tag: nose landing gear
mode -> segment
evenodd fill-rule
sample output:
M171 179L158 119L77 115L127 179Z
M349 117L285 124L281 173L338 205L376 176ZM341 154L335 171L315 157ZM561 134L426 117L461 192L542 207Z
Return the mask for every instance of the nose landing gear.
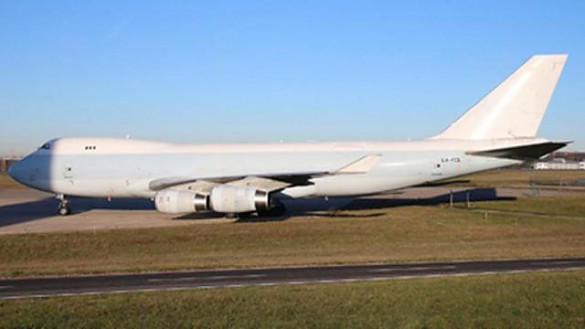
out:
M64 216L71 214L71 209L69 205L69 200L67 200L66 196L62 194L58 195L55 197L60 200L58 211L59 215Z

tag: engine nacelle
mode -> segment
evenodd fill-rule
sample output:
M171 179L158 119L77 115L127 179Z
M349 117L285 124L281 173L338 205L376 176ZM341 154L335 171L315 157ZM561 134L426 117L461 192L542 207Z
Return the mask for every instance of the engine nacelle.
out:
M163 213L177 214L199 212L204 211L209 209L208 204L208 196L186 190L176 190L170 189L158 192L155 197L155 205L157 210Z
M241 213L267 210L271 207L269 193L250 187L239 187L227 185L221 185L212 189L210 194L209 201L210 208L216 212L227 213Z
M163 213L175 214L201 212L201 211L210 210L223 213L241 213L270 210L271 206L270 193L249 187L239 187L227 185L221 185L212 189L209 195L197 193L187 190L179 190L169 189L158 192L155 197L155 205L157 210Z

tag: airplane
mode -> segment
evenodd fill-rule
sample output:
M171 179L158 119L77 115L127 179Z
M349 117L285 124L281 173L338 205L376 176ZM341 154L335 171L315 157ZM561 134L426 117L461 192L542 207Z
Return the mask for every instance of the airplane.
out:
M567 145L570 141L549 141L536 135L567 58L563 55L536 55L532 57L446 129L437 135L422 140L401 142L326 142L239 144L181 144L114 138L61 138L50 140L9 169L9 176L26 186L55 194L60 201L58 214L67 215L71 213L69 196L104 198L151 198L159 212L170 214L179 214L209 211L233 215L256 213L260 215L280 214L285 211L282 200L316 197L366 196L424 184L477 172L510 166L540 157Z

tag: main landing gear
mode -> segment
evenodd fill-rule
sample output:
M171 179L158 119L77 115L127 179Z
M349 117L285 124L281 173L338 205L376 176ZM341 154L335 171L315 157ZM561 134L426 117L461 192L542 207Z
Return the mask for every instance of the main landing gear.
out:
M268 217L278 217L283 216L286 212L286 208L282 202L276 202L270 209L262 211L259 211L258 214L259 216Z
M67 200L66 196L62 194L58 195L55 197L60 200L58 211L59 215L64 216L71 214L71 209L69 205L69 200Z

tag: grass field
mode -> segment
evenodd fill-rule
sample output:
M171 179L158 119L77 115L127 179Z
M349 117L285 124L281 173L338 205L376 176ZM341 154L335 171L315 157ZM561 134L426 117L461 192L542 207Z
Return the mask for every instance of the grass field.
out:
M585 219L585 196L571 195L560 197L539 197L523 198L512 201L492 201L478 202L474 204L475 208L504 211L511 213L523 214L533 214L555 216L563 216L581 218Z
M0 301L0 328L247 328L583 328L585 324L585 271L509 275L416 279L362 283L298 286L260 287L167 292L7 301Z
M457 178L456 181L462 181L469 180L469 183L458 183L455 185L483 187L527 187L534 183L538 185L543 184L550 187L561 187L573 184L578 180L585 179L585 171L542 171L511 169L503 169L483 172Z
M321 216L308 216L275 222L251 222L145 229L119 230L89 232L10 235L0 237L0 276L8 277L70 273L94 273L128 271L143 271L200 268L260 267L290 265L468 259L489 259L523 257L552 257L585 255L585 205L580 198L540 198L536 199L521 199L517 201L475 203L472 209L447 208L439 206L417 206L382 209L341 211ZM521 209L551 214L543 216L527 216L522 213L490 213L488 217L481 211L483 207L493 209Z

